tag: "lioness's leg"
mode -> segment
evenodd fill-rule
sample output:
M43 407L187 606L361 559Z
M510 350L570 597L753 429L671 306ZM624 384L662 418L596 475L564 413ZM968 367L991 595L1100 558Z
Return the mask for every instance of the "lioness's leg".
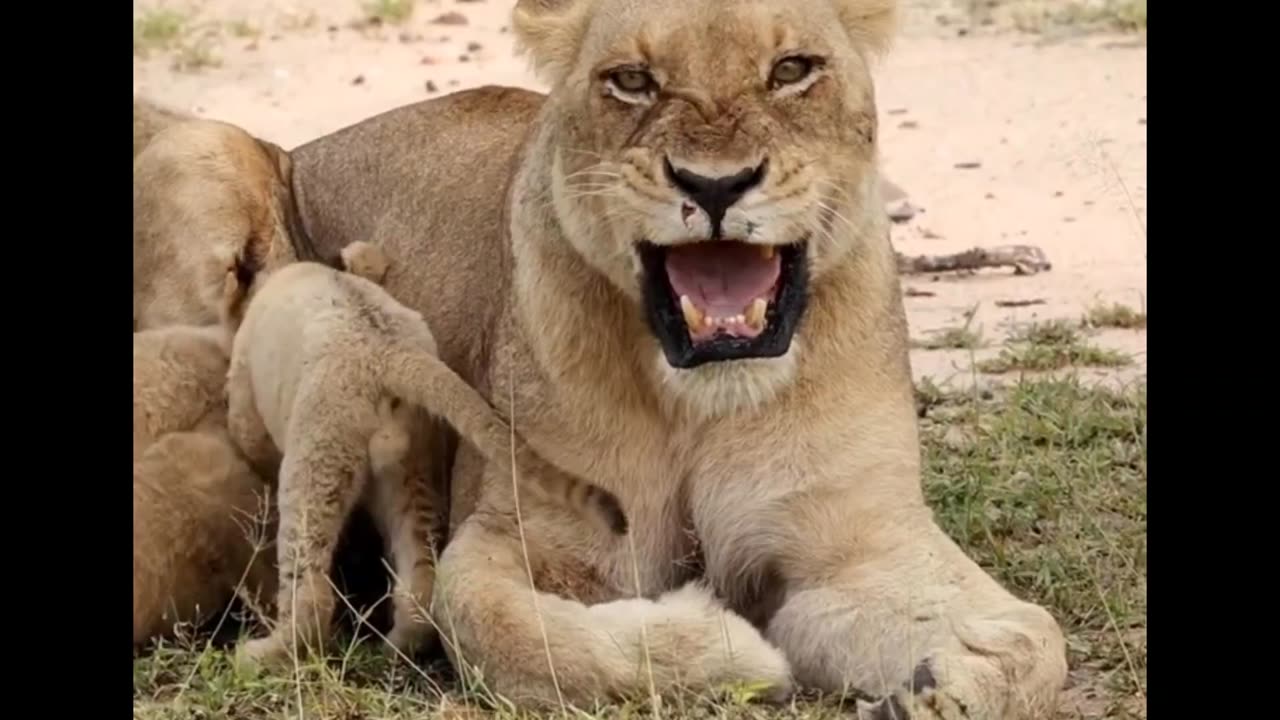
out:
M433 639L434 629L428 614L435 577L435 538L443 503L443 488L433 488L429 471L431 457L425 457L420 448L414 448L414 435L422 435L425 419L416 408L401 404L394 421L384 423L369 443L372 475L369 491L369 505L394 562L396 578L393 625L388 639L393 647L403 653L411 654Z
M712 510L714 495L732 496L734 523L718 522L708 516L700 526L710 573L731 585L732 574L754 566L770 603L763 615L767 636L783 649L795 669L797 682L833 692L858 691L880 700L859 703L860 717L905 720L979 718L1002 720L1048 718L1067 671L1063 634L1046 610L1013 597L960 550L936 524L928 508L905 492L886 508L873 486L810 487L751 506L742 490L703 488L702 507Z
M323 404L309 405L303 394L294 416L310 421L292 434L280 469L278 493L279 529L277 544L279 579L276 626L269 636L247 642L241 650L241 658L250 662L270 664L291 656L321 650L328 639L336 600L328 574L343 525L361 496L368 473L368 428L372 426L372 407L362 407L360 399L328 396Z
M487 687L514 702L550 705L558 703L557 686L566 703L588 704L600 698L644 696L652 689L664 694L684 687L699 688L738 681L761 684L777 697L791 692L790 671L782 655L742 618L726 611L704 585L689 585L653 599L623 599L591 605L543 592L532 593L520 536L511 514L494 511L483 503L461 523L440 557L432 613L439 623L442 641L456 668L478 668ZM535 542L540 533L526 520L528 561L536 578L566 572L561 565L574 549L539 550Z

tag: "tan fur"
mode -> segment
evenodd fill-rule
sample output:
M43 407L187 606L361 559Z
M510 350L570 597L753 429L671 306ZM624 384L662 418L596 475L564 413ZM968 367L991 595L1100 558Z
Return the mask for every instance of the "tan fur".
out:
M226 268L235 256L248 253L259 267L273 268L297 258L288 228L294 221L290 189L291 165L287 154L276 145L255 138L235 126L213 121L170 117L159 120L150 105L134 101L135 154L134 163L134 330L173 324L211 324L217 322L222 280ZM140 151L137 146L140 136L147 141Z
M385 273L387 259L377 247L360 243L340 254L350 273L309 262L297 262L271 274L252 276L233 269L232 276L250 281L239 290L248 300L231 302L246 308L235 335L228 378L229 428L237 443L264 473L279 474L281 578L296 577L296 583L282 582L277 626L270 636L245 644L241 657L252 662L269 662L317 648L326 638L334 602L325 577L343 523L362 495L376 516L395 559L399 575L391 646L410 652L432 635L427 613L434 583L434 535L444 498L433 493L428 479L410 471L412 438L424 434L426 420L419 408L446 421L501 467L515 461L528 486L596 521L605 532L625 532L625 519L614 497L548 465L523 446L509 447L514 436L481 396L438 359L436 343L421 315L400 305L375 283L353 272Z
M133 102L133 157L135 158L159 132L172 125L194 119L193 117L159 105L142 98L134 97Z
M139 646L154 638L171 635L177 624L199 625L216 616L239 590L250 599L269 604L275 598L276 578L272 550L264 542L272 536L267 486L255 475L231 443L224 430L168 433L147 449L134 463L133 510L134 556L133 579L134 645Z
M144 451L166 433L221 427L225 427L225 379L228 366L229 344L226 331L220 326L199 327L178 325L133 333L133 458L136 463Z
M384 285L400 302L424 315L439 344L440 357L482 392L541 456L620 495L631 521L631 543L619 548L558 509L522 505L518 523L511 476L472 448L462 444L452 459L451 537L440 559L434 603L452 659L483 674L487 688L522 703L573 703L734 680L761 680L783 694L795 682L835 692L851 688L883 698L859 707L862 717L887 718L900 707L917 720L1047 718L1066 675L1064 637L1049 612L1011 596L939 529L923 499L904 314L876 168L876 107L868 62L886 46L894 4L881 0L520 0L512 27L553 91L549 96L507 88L479 88L391 111L291 150L299 214L317 248L330 253L359 238L384 247L396 258ZM639 308L635 239L673 242L700 228L681 226L680 197L657 170L665 153L717 174L769 158L769 175L726 214L725 227L772 245L810 233L809 308L785 357L677 370L667 366ZM621 63L647 63L666 91L649 107L622 105L601 91L600 74ZM775 94L763 82L779 52L819 53L827 62L815 82ZM678 589L704 570L706 585Z

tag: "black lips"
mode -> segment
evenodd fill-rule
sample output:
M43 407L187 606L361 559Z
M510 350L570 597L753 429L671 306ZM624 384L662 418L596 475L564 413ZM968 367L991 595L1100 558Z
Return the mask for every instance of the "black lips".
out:
M780 247L780 273L777 294L766 310L766 328L756 337L751 339L721 334L695 344L691 339L682 313L668 278L665 264L667 248L641 241L637 247L642 265L642 290L646 316L651 330L660 342L668 363L674 368L691 369L709 363L744 359L779 357L787 352L807 306L809 273L806 241Z

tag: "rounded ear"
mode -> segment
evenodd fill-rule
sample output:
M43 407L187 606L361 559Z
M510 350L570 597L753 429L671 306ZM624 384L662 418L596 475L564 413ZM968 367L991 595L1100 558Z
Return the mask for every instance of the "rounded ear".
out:
M897 0L834 0L840 21L857 46L865 49L874 56L887 52L891 44L897 28L897 16L898 4Z
M553 87L559 84L571 70L582 41L593 0L518 0L513 12L512 21L517 51L530 59L536 74Z

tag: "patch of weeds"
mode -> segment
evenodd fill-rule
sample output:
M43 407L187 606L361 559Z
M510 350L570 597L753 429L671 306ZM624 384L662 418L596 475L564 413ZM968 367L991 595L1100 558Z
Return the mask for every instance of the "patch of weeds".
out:
M977 368L981 373L1000 374L1017 370L1035 372L1053 371L1069 367L1122 367L1132 363L1132 358L1124 353L1095 346L1085 341L1078 326L1063 320L1055 320L1047 322L1030 324L1015 333L1009 338L1010 346L1001 350L999 356L977 363Z
M168 49L176 44L184 34L187 20L186 16L176 11L162 8L152 8L144 11L141 17L134 19L133 48L135 54L144 57L151 51Z
M1102 304L1089 308L1082 322L1085 326L1101 328L1144 329L1147 323L1147 316L1145 312L1137 311L1125 305L1118 303L1108 305Z
M237 20L228 24L228 28L234 37L245 39L255 39L261 36L261 30L256 27L246 20Z
M195 73L207 68L221 66L221 61L213 51L209 41L201 41L183 45L175 55L172 64L174 70L180 72Z
M304 13L296 12L291 12L283 16L280 20L280 28L290 32L307 30L315 26L319 22L319 17L315 11L308 11Z
M369 24L400 24L406 21L412 16L415 9L415 0L372 0L363 5L365 16L365 22Z
M982 347L983 341L980 333L971 330L966 327L956 327L933 333L931 337L921 340L913 340L911 344L913 348L930 350L953 349L976 349Z
M1129 33L1145 33L1147 28L1147 0L1091 0L1064 2L1057 0L1025 0L1010 3L1009 13L1014 27L1021 31L1033 33L1044 33L1056 28L1087 30L1105 30Z
M1035 380L1003 388L986 400L967 394L946 396L949 413L938 413L922 423L925 493L941 525L973 558L1020 597L1048 607L1067 633L1070 662L1078 682L1088 683L1089 695L1106 706L1098 713L1063 714L1059 717L1146 717L1131 713L1134 697L1145 697L1147 540L1146 384L1119 391L1086 387L1077 380ZM958 433L970 439L962 444L953 442Z

